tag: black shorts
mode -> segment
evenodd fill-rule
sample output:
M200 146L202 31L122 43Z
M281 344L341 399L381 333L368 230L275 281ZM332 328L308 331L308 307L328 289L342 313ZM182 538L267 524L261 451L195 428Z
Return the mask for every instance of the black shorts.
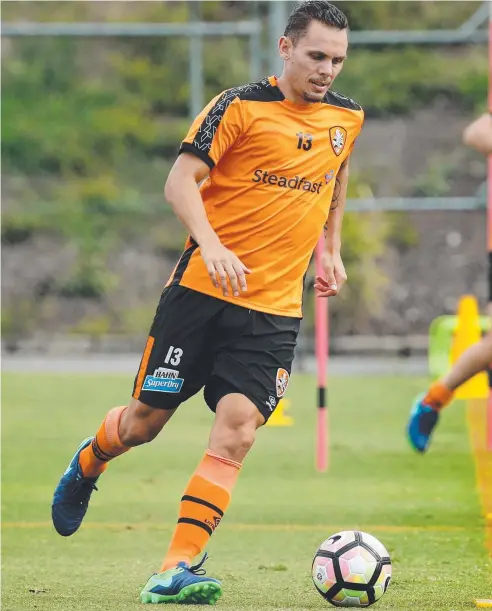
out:
M163 290L134 385L133 397L154 408L174 409L203 388L206 403L214 412L220 399L229 393L241 393L252 401L267 420L284 394L288 385L300 322L300 318L272 315L252 310L179 286L169 286Z

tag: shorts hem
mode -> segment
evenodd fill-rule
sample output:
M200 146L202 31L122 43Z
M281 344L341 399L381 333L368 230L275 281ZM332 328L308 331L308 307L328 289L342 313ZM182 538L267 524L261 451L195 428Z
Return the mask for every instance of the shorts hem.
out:
M268 421L274 410L271 411L262 405L260 401L250 394L242 390L232 382L221 376L213 376L205 387L204 394L205 402L211 411L216 412L216 408L220 400L229 394L240 394L244 396L254 404L265 420L264 425ZM212 398L210 395L207 397L208 392L212 394ZM211 406L211 399L213 399L213 403Z
M142 398L142 394L141 392L138 398L132 393L132 398L154 409L158 409L168 411L176 409L185 401L180 401L175 404L171 405L162 405L162 400L160 405L156 403L160 403L157 396L155 401L149 400L151 401L143 400Z

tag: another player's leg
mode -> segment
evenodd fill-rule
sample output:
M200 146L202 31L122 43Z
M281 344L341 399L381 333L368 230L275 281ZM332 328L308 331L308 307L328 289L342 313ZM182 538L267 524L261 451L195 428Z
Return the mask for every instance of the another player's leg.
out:
M52 520L57 532L64 536L70 536L79 528L86 513L92 492L97 489L96 482L107 467L109 461L126 452L133 447L149 441L155 437L175 411L153 409L133 399L129 407L115 407L108 412L95 436L87 438L80 445L55 489L52 505Z
M181 500L178 522L159 573L152 575L139 596L144 603L215 603L222 594L222 586L217 580L204 576L201 566L205 557L198 565L192 566L192 560L202 552L226 512L244 458L253 444L257 428L264 423L264 418L253 403L242 394L232 393L224 396L218 400L215 419L209 441L209 447L189 482Z
M441 409L450 403L456 389L476 374L486 369L492 361L492 333L490 333L479 342L471 347L461 355L448 374L431 385L427 392L417 397L413 405L407 427L408 438L413 448L420 452L424 452L428 449L432 434L438 422Z

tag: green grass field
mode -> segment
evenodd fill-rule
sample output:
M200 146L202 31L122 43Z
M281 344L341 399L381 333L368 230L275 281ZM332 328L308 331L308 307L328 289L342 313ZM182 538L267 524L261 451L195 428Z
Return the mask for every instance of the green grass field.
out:
M491 564L484 545L484 524L475 487L475 470L461 403L447 411L431 452L423 457L412 454L403 435L409 401L427 382L417 378L340 378L330 381L331 462L328 474L317 474L314 468L315 387L312 377L296 375L288 392L295 424L290 428L264 428L244 467L230 509L209 545L208 574L224 581L224 595L217 607L224 610L293 610L331 608L314 589L310 576L311 560L319 543L338 530L359 528L375 535L386 545L393 559L393 580L384 598L375 606L382 611L454 611L474 609L473 599L492 595ZM153 443L136 449L113 463L101 479L82 529L67 540L57 535L51 525L50 508L53 489L81 439L95 432L108 408L126 402L131 385L129 377L103 376L35 375L28 373L3 375L3 540L3 611L127 611L145 608L138 602L139 589L159 566L175 522L179 498L206 445L212 415L199 398L182 407L174 419Z

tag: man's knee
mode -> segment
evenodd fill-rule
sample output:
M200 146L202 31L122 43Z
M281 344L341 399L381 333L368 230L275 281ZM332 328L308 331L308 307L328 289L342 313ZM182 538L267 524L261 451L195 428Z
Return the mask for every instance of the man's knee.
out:
M175 410L164 410L153 408L137 400L133 399L129 406L122 415L118 431L121 443L130 447L138 446L151 441L156 437L173 414Z
M226 457L231 458L234 460L233 455L239 454L245 456L253 445L256 438L256 428L249 423L239 427L233 427L223 424L218 428L217 435L220 439L221 446Z
M210 438L210 449L224 457L241 462L253 445L256 437L256 431L264 422L264 418L253 403L245 395L235 394L229 394L222 398L217 405L216 417Z

